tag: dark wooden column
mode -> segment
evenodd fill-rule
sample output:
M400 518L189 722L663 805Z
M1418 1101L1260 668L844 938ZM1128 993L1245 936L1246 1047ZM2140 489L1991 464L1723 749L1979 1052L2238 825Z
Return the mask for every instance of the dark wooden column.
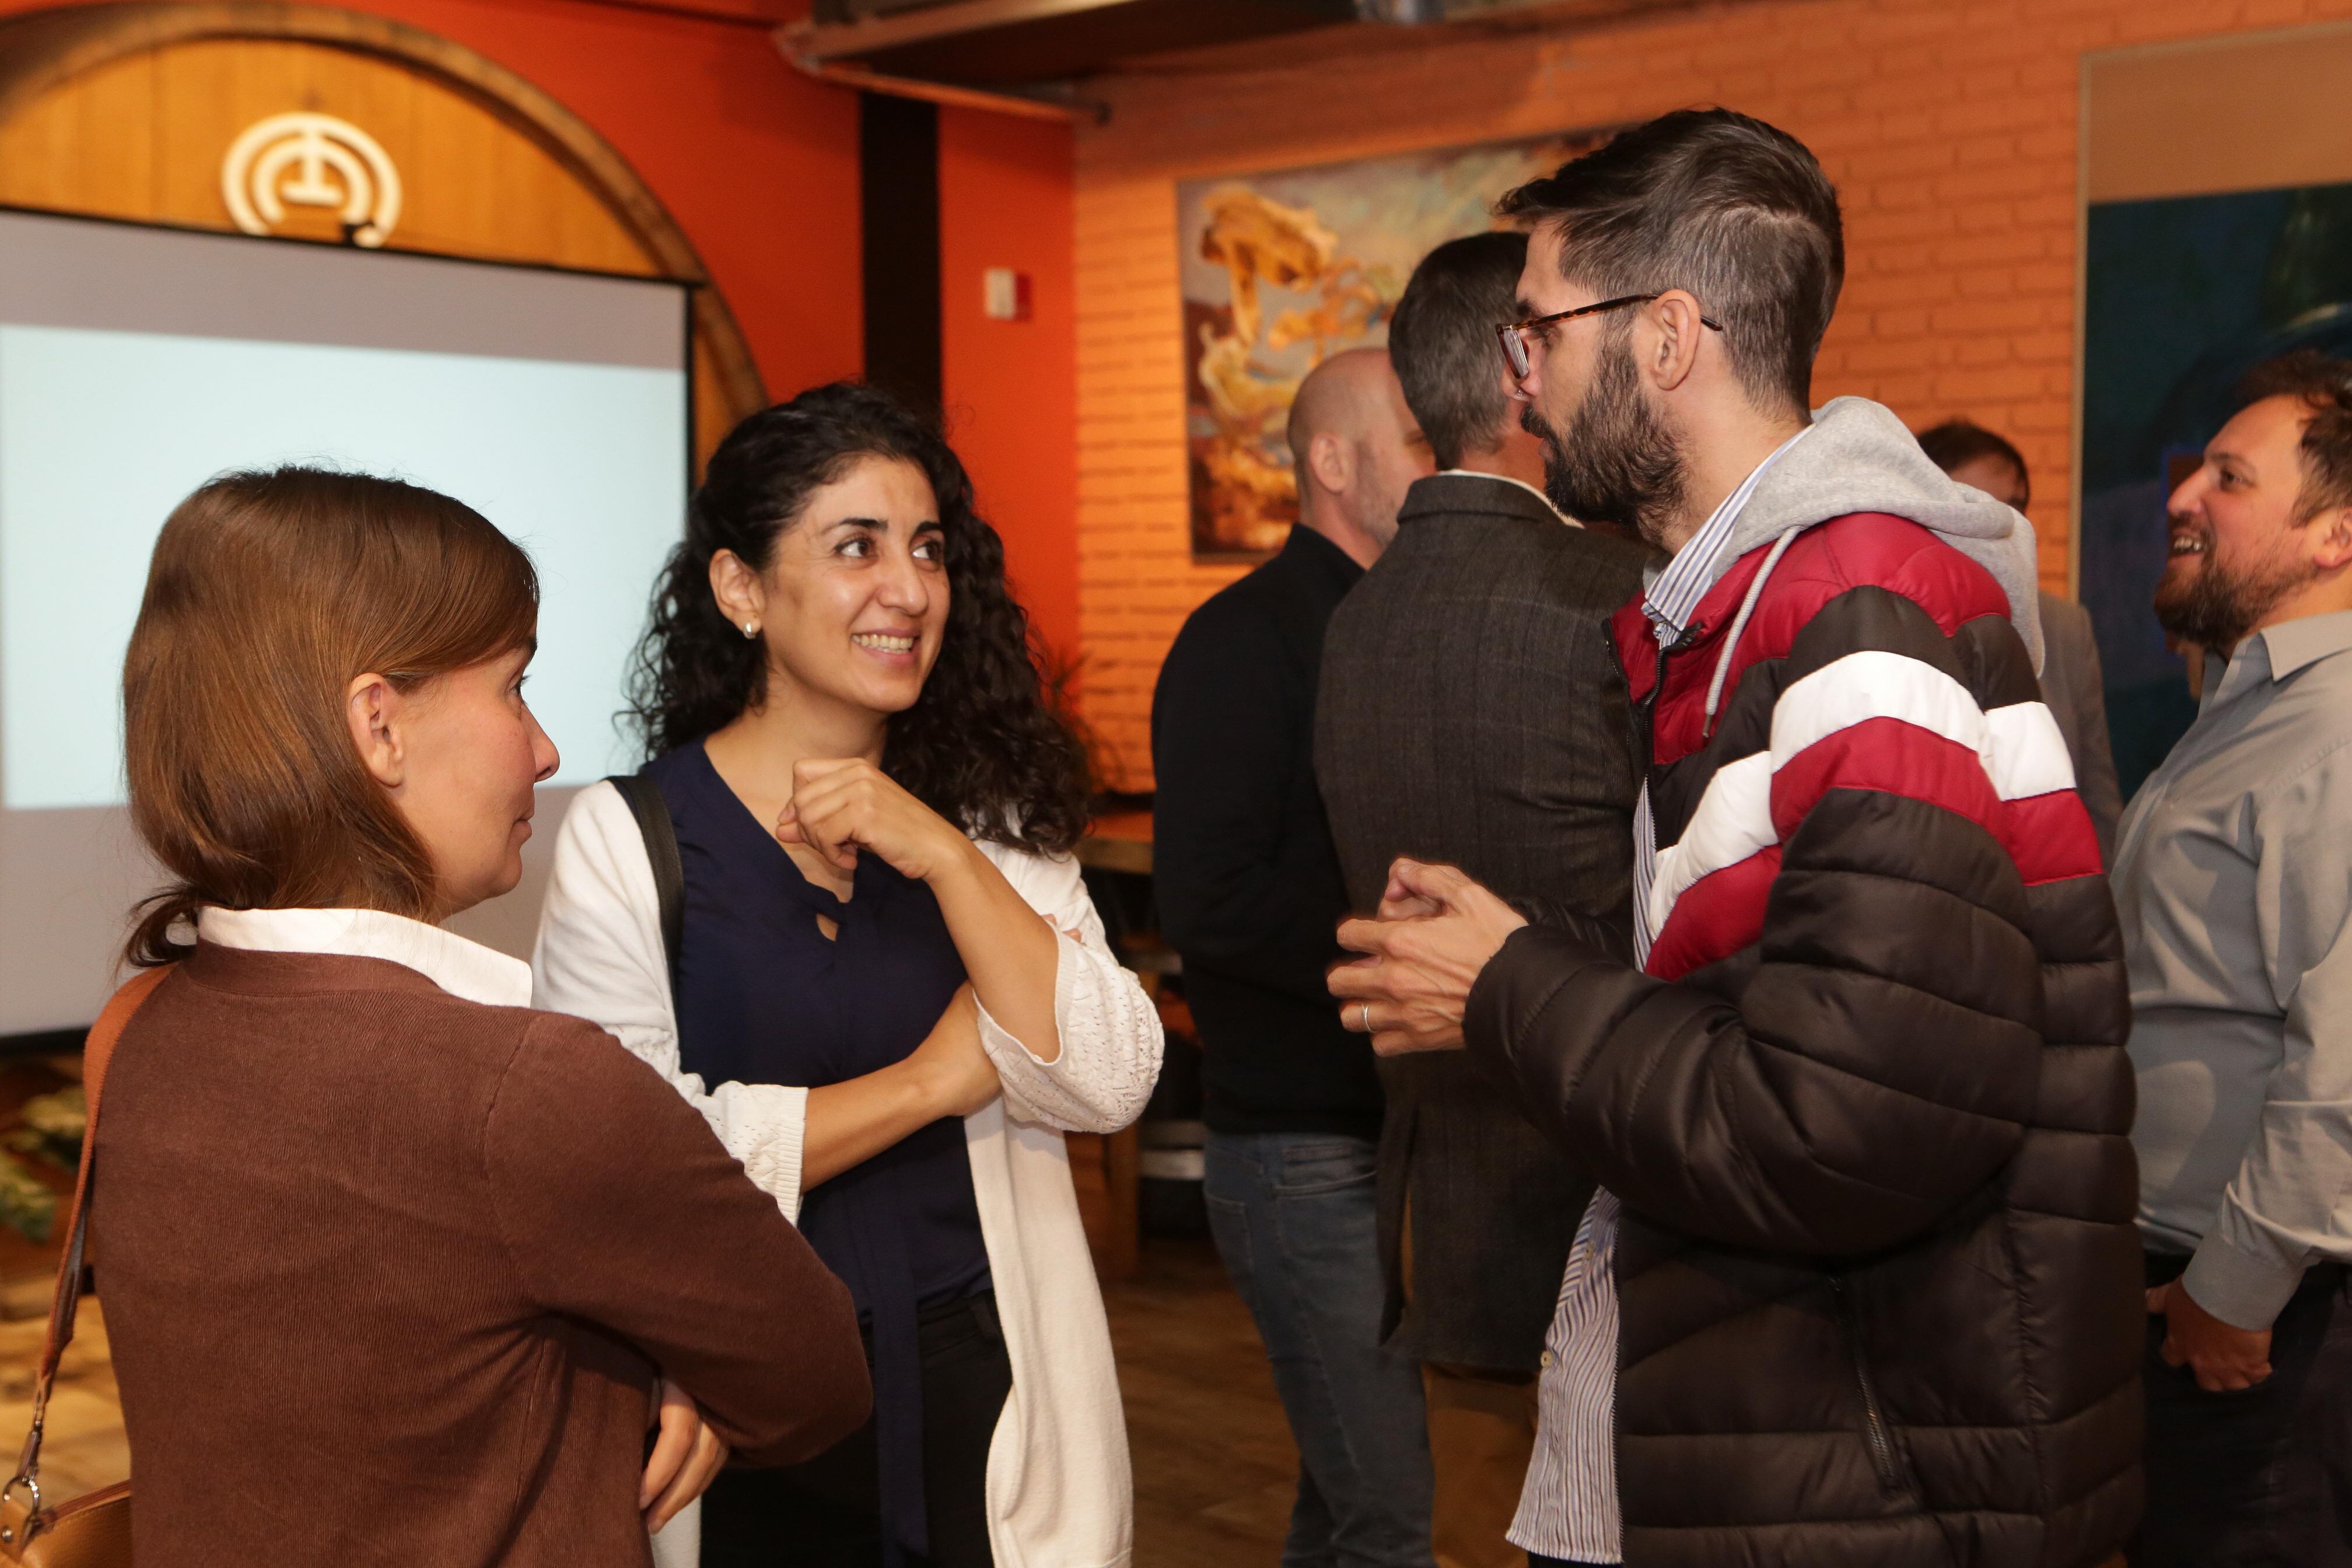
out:
M937 107L929 102L868 93L860 97L860 164L866 380L889 391L918 409L936 416L942 406L940 241Z

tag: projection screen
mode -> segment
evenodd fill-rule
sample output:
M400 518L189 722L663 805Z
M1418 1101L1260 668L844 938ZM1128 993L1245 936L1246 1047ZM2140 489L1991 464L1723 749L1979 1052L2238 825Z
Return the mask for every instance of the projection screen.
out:
M176 501L216 472L298 460L397 477L446 491L474 507L530 552L541 575L542 606L530 700L563 755L557 777L542 790L522 889L452 923L466 933L527 955L549 846L572 787L634 764L617 725L625 667L658 563L677 536L690 467L689 289L673 283L0 210L0 1037L86 1026L111 984L130 906L159 881L123 811L119 677L155 534Z

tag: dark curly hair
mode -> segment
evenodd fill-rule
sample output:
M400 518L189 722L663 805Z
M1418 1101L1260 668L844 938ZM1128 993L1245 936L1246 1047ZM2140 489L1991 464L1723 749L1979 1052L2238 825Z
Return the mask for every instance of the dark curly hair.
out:
M950 604L939 656L915 704L888 721L883 771L940 815L982 838L1045 852L1067 852L1083 835L1088 819L1089 781L1086 750L1045 679L1027 615L1009 592L1001 537L976 511L970 477L940 431L879 389L845 381L814 388L744 419L720 442L689 505L685 538L672 552L656 586L650 626L635 649L630 682L631 714L649 756L664 753L708 735L765 699L764 644L743 637L719 609L709 581L711 560L723 548L761 574L772 564L776 541L794 524L814 490L841 479L860 458L898 458L923 471L938 500Z

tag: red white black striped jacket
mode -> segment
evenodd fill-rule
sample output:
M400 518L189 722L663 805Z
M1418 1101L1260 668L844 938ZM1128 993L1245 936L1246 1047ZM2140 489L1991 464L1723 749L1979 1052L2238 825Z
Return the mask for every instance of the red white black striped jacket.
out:
M1566 914L1516 934L1478 980L1465 1025L1474 1052L1517 1080L1531 1113L1621 1199L1618 1470L1628 1564L2057 1565L2097 1563L2120 1546L2138 1513L2140 1278L2121 948L2092 827L2002 589L1986 570L1914 521L1873 512L1818 522L1786 544L1730 649L1723 647L1769 552L1753 548L1708 589L1680 643L1661 653L1637 601L1612 628L1645 735L1658 859L1648 973L1633 971L1598 925Z

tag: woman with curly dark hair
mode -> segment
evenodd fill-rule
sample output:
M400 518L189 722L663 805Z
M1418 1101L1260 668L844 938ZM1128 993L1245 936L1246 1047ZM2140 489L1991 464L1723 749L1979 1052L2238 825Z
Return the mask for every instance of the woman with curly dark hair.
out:
M536 958L538 1005L602 1023L674 1083L850 1287L868 1337L877 1398L870 1426L813 1462L779 1472L729 1471L709 1493L699 1519L701 1563L830 1564L1124 1563L1130 1538L1130 1478L1108 1340L1060 1133L1115 1131L1138 1116L1156 1078L1161 1040L1155 1009L1111 955L1070 853L1087 821L1084 752L1047 700L996 533L978 514L964 468L938 431L877 390L845 383L815 389L745 420L717 449L660 584L638 659L635 712L652 757L627 795L612 783L583 791L560 833ZM666 1563L693 1560L675 1530L656 1543Z

